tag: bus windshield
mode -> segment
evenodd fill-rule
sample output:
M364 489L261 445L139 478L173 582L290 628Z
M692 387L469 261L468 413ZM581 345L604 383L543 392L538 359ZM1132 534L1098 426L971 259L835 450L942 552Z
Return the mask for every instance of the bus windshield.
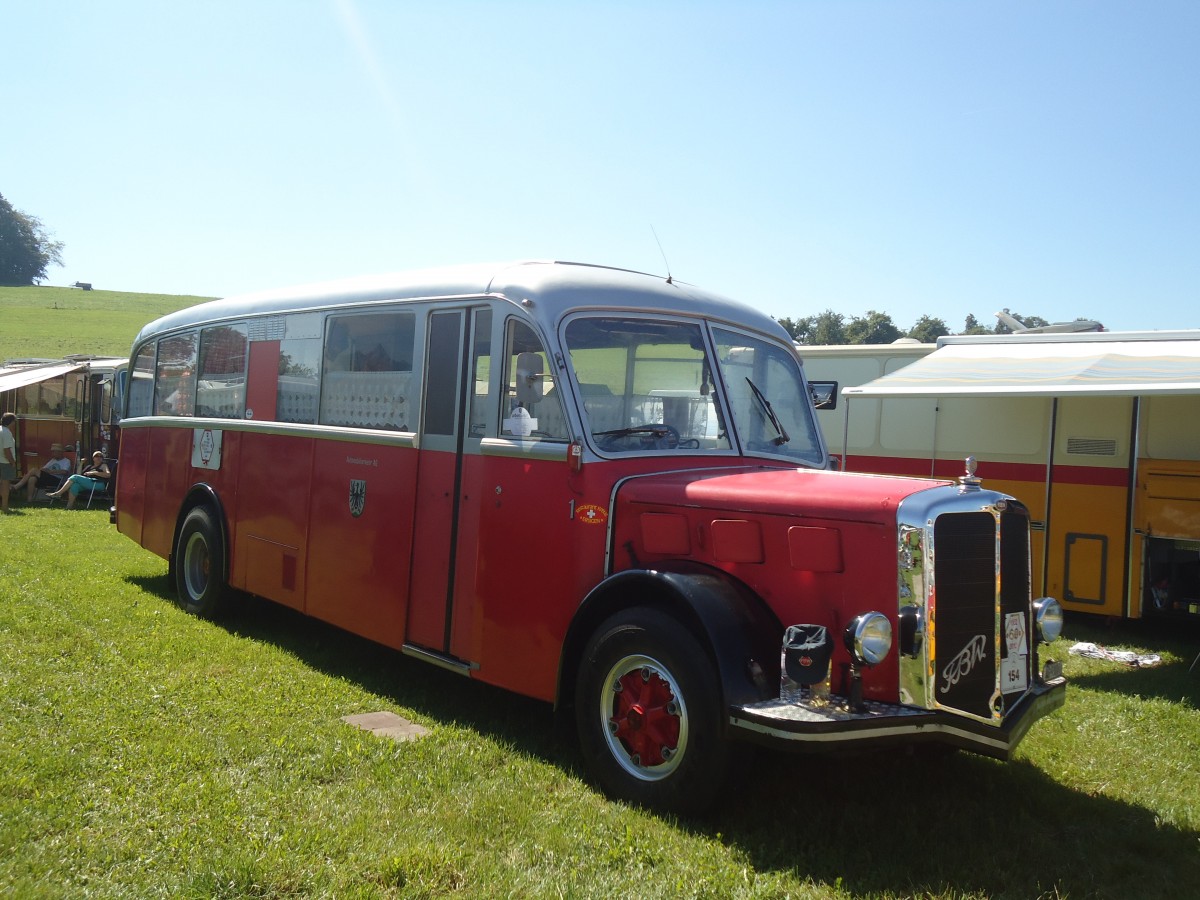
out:
M728 395L733 419L744 448L751 453L767 453L817 465L823 464L824 457L808 393L803 382L801 371L793 355L779 345L724 329L713 328L722 379Z
M707 342L702 324L635 317L580 317L568 323L565 334L588 430L599 451L613 453L684 450L726 452L735 450L734 431L741 449L820 465L824 459L797 361L784 348L759 338L721 329L713 329L713 346Z

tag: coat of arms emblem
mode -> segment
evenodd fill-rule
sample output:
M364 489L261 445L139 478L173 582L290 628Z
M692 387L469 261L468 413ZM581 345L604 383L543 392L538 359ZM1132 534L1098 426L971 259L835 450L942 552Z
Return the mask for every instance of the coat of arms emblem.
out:
M349 504L350 511L353 517L358 517L362 515L365 505L366 481L357 479L350 479Z

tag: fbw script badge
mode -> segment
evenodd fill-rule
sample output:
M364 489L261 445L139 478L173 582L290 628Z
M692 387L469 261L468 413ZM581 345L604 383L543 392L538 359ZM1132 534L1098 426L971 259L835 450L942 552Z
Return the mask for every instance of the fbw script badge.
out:
M353 517L358 517L362 515L365 507L366 481L357 479L350 479L349 504L350 511Z

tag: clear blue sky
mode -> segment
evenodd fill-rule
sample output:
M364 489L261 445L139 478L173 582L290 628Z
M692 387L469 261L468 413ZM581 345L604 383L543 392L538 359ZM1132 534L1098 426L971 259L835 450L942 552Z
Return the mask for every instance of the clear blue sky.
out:
M1114 330L1200 328L1200 2L958 2L783 2L385 2L381 0L52 1L0 0L0 193L63 240L65 267L51 267L47 284L89 281L104 289L218 296L306 281L443 264L529 258L569 258L665 274L656 231L675 277L754 304L775 317L881 310L905 329L926 313L961 331L967 312L989 325L1000 307L1056 321L1090 316Z

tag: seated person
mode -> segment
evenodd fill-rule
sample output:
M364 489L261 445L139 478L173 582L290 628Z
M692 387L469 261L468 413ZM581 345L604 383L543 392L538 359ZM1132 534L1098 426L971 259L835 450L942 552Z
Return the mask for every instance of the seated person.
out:
M102 452L98 450L92 454L92 465L81 474L72 474L58 490L48 494L51 499L57 499L65 493L69 494L67 502L67 509L73 509L78 496L85 491L102 490L106 488L111 476L111 472L104 459Z
M51 458L39 469L31 471L13 485L13 489L18 492L24 488L26 492L26 502L32 502L35 496L36 491L40 489L50 491L59 488L70 473L72 462L63 456L63 446L56 443L51 445Z

